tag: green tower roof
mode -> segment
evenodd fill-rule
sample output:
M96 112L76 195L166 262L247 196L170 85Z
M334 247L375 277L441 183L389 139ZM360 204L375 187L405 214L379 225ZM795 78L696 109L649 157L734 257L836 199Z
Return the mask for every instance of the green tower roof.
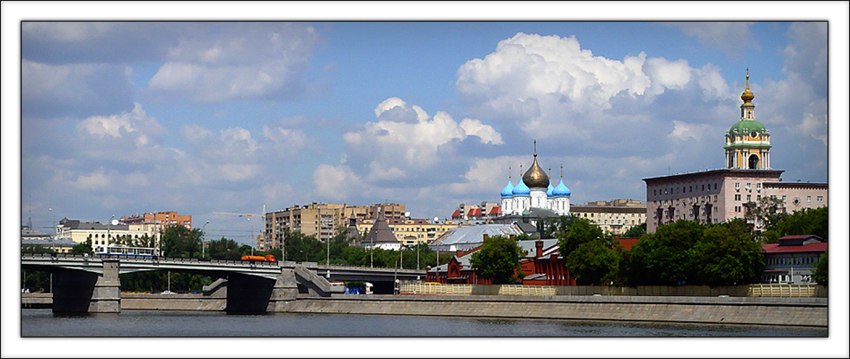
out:
M768 133L765 127L761 122L754 120L740 120L731 126L728 132L730 134L745 134L749 133L753 131L758 132L760 135Z

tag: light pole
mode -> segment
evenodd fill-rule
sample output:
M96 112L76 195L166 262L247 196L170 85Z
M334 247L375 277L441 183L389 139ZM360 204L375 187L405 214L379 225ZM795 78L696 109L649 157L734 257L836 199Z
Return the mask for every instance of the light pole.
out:
M326 274L326 278L330 278L329 258L330 243L331 239L329 238L326 239L327 245L326 264L327 270Z
M55 213L51 206L50 208L47 209L51 212L52 220L51 224L53 228L53 233L55 237L56 232Z
M115 215L113 213L110 220L108 224L107 222L107 239L106 243L107 253L108 251L109 244L111 241L110 226L112 223L114 219Z
M398 270L398 266L397 266L394 271L394 279L393 283L394 289L393 295L397 294L398 288L398 280L397 276ZM399 252L400 254L399 259L401 259L401 249L400 247Z
M202 238L202 259L206 258L205 257L205 232L204 230L206 225L209 224L209 221L206 221L202 227L202 232L201 230Z

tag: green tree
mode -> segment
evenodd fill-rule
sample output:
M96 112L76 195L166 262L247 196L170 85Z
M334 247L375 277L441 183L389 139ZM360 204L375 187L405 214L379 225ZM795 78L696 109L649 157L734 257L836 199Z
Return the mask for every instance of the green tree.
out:
M534 239L534 236L530 235L527 233L522 233L520 234L515 236L515 241L521 241L530 240Z
M30 245L28 246L22 246L21 249L21 253L34 254L51 253L55 253L52 249L39 245Z
M692 269L697 275L694 279L700 283L712 286L733 285L759 282L764 268L764 258L761 246L753 237L748 226L742 221L733 221L710 226L704 230L702 237L693 248L693 258Z
M784 217L783 201L779 198L767 196L764 196L756 202L748 202L743 204L746 208L745 219L755 221L758 227L767 228L773 227L780 219Z
M239 250L239 246L234 240L223 237L220 239L207 242L206 254L210 259L221 260L240 260L241 256L241 252Z
M815 266L816 269L812 275L812 279L819 284L824 286L828 286L828 252L824 252L820 257Z
M578 284L583 285L592 285L609 284L615 280L619 271L619 257L616 251L612 247L612 242L601 239L597 239L581 244L567 256L566 264Z
M633 226L628 229L621 237L624 238L639 238L643 236L643 235L647 233L646 226L647 226L645 222L637 226Z
M656 233L646 234L632 249L627 278L628 277L630 285L673 285L694 284L690 281L698 276L692 267L694 253L692 249L702 236L704 226L697 222L685 220L681 220L659 227Z
M568 226L561 232L557 234L559 242L560 253L566 257L580 245L595 240L604 240L608 241L609 237L596 225L586 219L580 218L575 218L570 221Z
M828 209L827 207L812 209L805 209L789 214L780 216L774 225L767 228L764 234L765 241L772 243L777 242L779 237L790 235L799 235L814 234L820 236L824 241L828 241L829 226Z
M175 258L193 258L200 257L201 251L201 242L202 232L198 228L190 230L182 225L169 225L163 233L161 247L164 256Z
M38 292L53 291L50 287L51 282L50 280L50 272L29 270L21 269L22 283L22 289L29 289L30 292Z
M516 274L519 267L520 249L516 242L507 237L501 236L490 237L482 246L481 249L474 253L470 261L471 266L483 277L492 279L494 284L499 284L514 283L516 280Z
M549 218L542 220L545 224L544 229L544 238L557 238L559 233L564 233L574 218L571 216L560 216L558 217Z
M71 248L71 252L69 253L76 254L90 254L93 252L92 245L92 240L89 238L84 242L76 244Z

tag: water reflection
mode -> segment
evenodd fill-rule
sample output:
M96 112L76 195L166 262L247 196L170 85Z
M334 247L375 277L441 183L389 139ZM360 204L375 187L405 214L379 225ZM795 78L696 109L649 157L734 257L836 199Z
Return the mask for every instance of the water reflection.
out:
M281 313L266 315L228 315L218 312L143 311L137 310L82 316L54 316L50 309L21 309L21 333L23 337L121 337L125 336L158 337L422 337L786 337L827 337L829 331L824 328L651 323L637 322L497 319L333 314L303 314Z

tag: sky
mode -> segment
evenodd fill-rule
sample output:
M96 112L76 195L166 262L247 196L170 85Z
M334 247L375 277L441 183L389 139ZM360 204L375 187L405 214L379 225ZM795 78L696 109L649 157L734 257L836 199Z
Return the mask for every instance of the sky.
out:
M723 133L738 120L747 67L758 119L772 132L772 167L784 170L784 181L829 182L833 218L846 218L847 178L847 4L816 2L746 3L718 2L680 3L509 3L336 3L320 5L258 2L189 4L183 3L3 3L3 238L16 238L15 228L31 217L35 228L44 230L63 217L102 222L128 214L173 210L192 215L196 226L206 224L207 239L224 236L248 244L261 225L238 216L313 202L376 203L403 202L415 218L448 217L458 204L498 200L501 188L531 163L532 141L536 139L540 165L558 179L561 163L573 203L620 198L646 199L643 178L723 167ZM773 349L782 355L847 352L846 308L831 305L830 338L788 348L768 338L721 343L684 339L673 341L630 341L628 345L573 345L570 353L679 356L694 349L729 355ZM431 350L480 355L481 348L490 348L495 356L552 353L550 347L478 339L442 342ZM841 304L846 291L846 242L833 241L837 262L832 299ZM19 338L10 338L15 314L4 316L4 352L32 353ZM62 344L40 348L58 355L94 355L87 346ZM17 244L4 239L4 273L17 273ZM4 281L3 312L17 311L14 279ZM298 22L155 22L161 20L282 20ZM177 346L161 343L173 353L212 347L206 344ZM846 237L846 222L834 221L838 238ZM412 342L401 340L378 343L393 349ZM152 356L158 347L129 344ZM345 354L350 344L322 346ZM143 22L84 22L90 20L147 20ZM105 344L126 347L119 339ZM398 20L456 20L391 22Z
M535 138L540 163L557 185L561 166L574 203L621 198L646 199L643 178L723 167L723 133L739 119L740 96L749 67L757 117L772 132L772 163L787 181L827 182L827 22L87 22L23 22L21 26L21 171L22 219L48 231L61 217L100 222L130 214L173 210L192 215L196 228L205 224L208 238L229 237L247 244L263 225L238 214L255 214L313 202L364 204L387 202L403 203L414 218L447 218L459 203L498 201L501 188L530 166Z

